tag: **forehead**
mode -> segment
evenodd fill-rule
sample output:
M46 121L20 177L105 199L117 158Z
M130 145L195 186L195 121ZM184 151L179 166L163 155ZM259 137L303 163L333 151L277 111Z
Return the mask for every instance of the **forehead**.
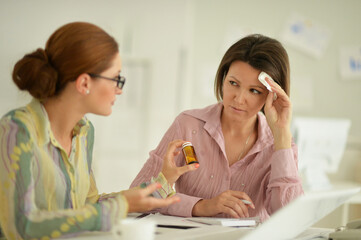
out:
M247 63L242 61L234 61L230 66L229 70L227 74L228 77L233 77L240 81L244 80L253 81L258 81L258 75L260 74L261 70L256 69Z

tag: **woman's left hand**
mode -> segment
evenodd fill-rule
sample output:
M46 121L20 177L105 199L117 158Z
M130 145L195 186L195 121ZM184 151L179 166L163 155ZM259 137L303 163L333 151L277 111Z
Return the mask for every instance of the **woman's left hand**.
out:
M282 88L275 82L266 78L266 80L269 84L273 92L269 92L264 109L267 121L270 127L274 137L275 150L287 148L291 148L291 134L290 127L292 116L292 105L290 100L288 96ZM276 100L274 94L276 94Z
M128 212L146 212L158 208L165 207L172 204L180 201L179 197L175 196L170 197L163 199L156 198L149 195L161 187L160 183L153 183L143 189L141 188L132 188L121 192L123 196L127 199L128 203Z

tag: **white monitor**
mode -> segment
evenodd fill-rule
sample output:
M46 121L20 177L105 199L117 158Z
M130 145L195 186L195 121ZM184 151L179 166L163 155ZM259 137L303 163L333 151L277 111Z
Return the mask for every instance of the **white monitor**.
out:
M305 190L324 190L330 188L331 186L325 173L333 173L337 171L345 150L347 142L348 134L351 123L350 119L322 118L300 117L295 117L293 121L292 128L293 136L295 141L298 146L298 156L299 170L302 176Z

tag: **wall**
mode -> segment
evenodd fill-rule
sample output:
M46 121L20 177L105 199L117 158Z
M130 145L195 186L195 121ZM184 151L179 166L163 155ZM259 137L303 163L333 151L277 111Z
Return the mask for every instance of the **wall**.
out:
M154 148L177 114L184 109L203 107L216 101L213 95L213 80L218 65L225 51L235 40L248 33L260 33L279 39L286 22L293 13L298 13L326 27L331 33L329 44L321 57L315 58L285 43L285 47L289 54L291 65L291 97L294 104L294 117L303 116L349 118L352 122L348 147L338 173L334 174L333 178L338 179L356 180L354 166L360 165L361 137L361 114L357 106L361 99L361 79L348 80L342 79L339 73L339 47L346 45L361 45L361 31L359 31L361 1L355 0L341 1L333 0L305 1L287 0L261 1L215 0L181 0L177 1L155 0L116 0L100 1L92 0L66 1L24 0L12 1L0 0L0 111L1 115L13 108L27 103L30 99L28 95L17 90L11 80L11 70L16 61L26 53L44 46L47 39L56 28L70 21L90 21L102 27L116 38L120 44L120 51L124 64L123 69L127 79L123 95L119 96L111 117L107 118L94 116L89 116L94 122L96 129L96 142L94 166L100 191L107 192L127 188L134 177L146 160L149 151Z
M0 1L0 79L0 110L1 116L13 108L26 104L30 99L29 94L18 91L11 79L11 72L14 65L24 54L32 51L39 47L44 47L48 38L55 29L66 23L73 21L88 21L96 24L105 29L118 40L123 61L123 71L127 79L123 95L119 96L110 118L89 115L96 128L96 138L94 154L95 158L94 163L98 186L101 192L117 191L128 188L131 182L145 161L151 148L155 147L170 123L179 110L176 103L178 74L179 70L181 51L184 44L185 18L186 1L173 2L162 0L148 1L144 0L134 1L125 1L117 0L104 2L95 0L65 1L52 1L40 0L30 1L22 0L18 1Z
M286 43L285 47L289 54L291 66L291 97L297 97L293 99L294 105L294 114L298 116L337 117L350 118L352 122L350 135L359 139L361 135L360 112L356 105L361 99L361 79L349 80L341 79L339 71L339 47L346 45L361 45L361 33L359 29L361 2L356 0L346 1L291 1L262 1L258 0L252 1L244 1L230 0L226 1L208 0L195 1L195 12L193 37L194 61L194 77L200 85L193 88L194 93L198 92L205 81L204 69L213 69L213 73L208 76L212 77L227 47L241 36L250 33L261 33L281 40L281 36L286 23L292 14L296 13L308 18L330 30L331 34L329 43L323 55L318 59L310 56ZM206 94L192 94L194 101L200 106L214 102L213 89L209 87ZM296 95L297 87L307 83L297 82L305 79L311 79L310 87L313 92ZM312 101L304 97L313 97L311 106L304 106L303 101ZM213 83L213 79L208 80Z

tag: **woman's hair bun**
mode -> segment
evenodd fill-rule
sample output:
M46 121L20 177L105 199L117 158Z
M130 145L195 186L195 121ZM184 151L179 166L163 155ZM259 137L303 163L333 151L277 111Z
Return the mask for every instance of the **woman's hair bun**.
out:
M14 82L18 87L19 89L28 91L34 98L40 99L44 99L55 95L56 91L58 77L58 73L53 67L50 62L47 54L44 49L39 48L35 51L29 54L27 54L15 64L13 71L12 77Z

